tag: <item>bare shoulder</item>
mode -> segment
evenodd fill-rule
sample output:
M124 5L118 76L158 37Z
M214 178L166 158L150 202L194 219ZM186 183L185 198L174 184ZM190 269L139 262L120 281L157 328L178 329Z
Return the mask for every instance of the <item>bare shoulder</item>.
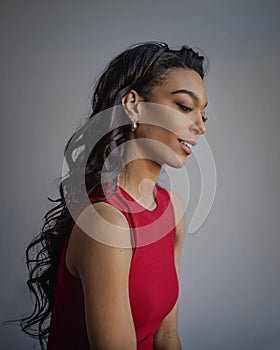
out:
M136 349L136 338L130 306L128 285L130 266L132 255L132 249L129 245L130 230L129 225L125 217L118 209L107 203L99 202L91 205L84 209L78 217L71 234L70 256L77 275L80 279L82 285L85 303L85 312L88 336L91 348Z
M180 195L179 195L173 191L166 189L168 192L170 196L174 209L177 220L180 221L180 219L184 213L184 210L185 208L183 200Z
M126 218L116 207L104 202L96 202L86 207L79 215L73 227L69 241L66 254L66 261L70 271L76 276L80 278L81 270L90 267L96 258L100 264L107 259L111 259L114 254L116 259L120 255L122 259L126 259L127 264L130 262L132 255L129 226Z
M183 238L185 231L185 205L183 200L180 195L179 195L173 191L166 189L168 192L170 196L171 201L173 205L175 218L176 230L176 239L180 238L179 237Z

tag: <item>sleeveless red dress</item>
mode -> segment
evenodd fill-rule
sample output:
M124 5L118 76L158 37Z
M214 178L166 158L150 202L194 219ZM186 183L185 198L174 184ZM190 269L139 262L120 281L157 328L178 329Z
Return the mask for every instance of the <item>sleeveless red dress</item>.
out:
M118 208L125 216L131 229L131 239L133 254L131 262L129 277L129 293L131 309L137 338L137 350L153 350L154 335L165 317L173 308L177 300L179 292L179 286L174 261L174 243L176 235L174 212L169 193L156 183L154 194L157 207L152 211L147 210L134 200L125 190L118 186L115 194L110 199L99 199L98 191L88 197L92 201L103 201L111 204ZM87 334L85 321L83 291L80 279L71 274L66 265L65 254L70 233L65 242L58 272L55 300L52 310L47 350L90 350ZM76 212L75 219L84 208L88 204L80 206ZM72 228L75 223L73 219Z

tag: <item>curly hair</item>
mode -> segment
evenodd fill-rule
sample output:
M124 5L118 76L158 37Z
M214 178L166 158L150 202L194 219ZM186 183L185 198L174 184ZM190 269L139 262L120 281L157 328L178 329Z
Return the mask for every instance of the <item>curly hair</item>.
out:
M67 206L69 198L75 198L79 201L81 194L81 187L86 185L87 194L100 183L105 161L109 154L120 145L128 141L131 134L130 121L124 113L107 113L100 126L100 118L96 118L97 114L120 104L123 97L133 88L147 101L152 88L157 85L163 84L169 71L175 68L183 68L196 71L203 79L208 67L205 57L186 45L177 50L171 49L163 42L152 41L133 45L123 52L112 59L94 86L91 112L83 124L77 128L67 143L64 153L69 169L67 176L59 177L59 197L55 199L48 198L55 206L43 216L44 223L40 232L26 248L26 261L29 272L27 283L29 290L35 297L34 309L31 314L16 321L20 324L24 332L39 340L41 348L45 350L49 329L49 320L54 302L58 270L63 246L69 232L73 219ZM110 162L106 169L115 186L118 170L118 164ZM97 136L100 130L100 139L92 149L88 141ZM82 146L84 148L73 161L73 152ZM85 170L81 165L84 160L85 153L88 157ZM104 134L105 129L112 131Z

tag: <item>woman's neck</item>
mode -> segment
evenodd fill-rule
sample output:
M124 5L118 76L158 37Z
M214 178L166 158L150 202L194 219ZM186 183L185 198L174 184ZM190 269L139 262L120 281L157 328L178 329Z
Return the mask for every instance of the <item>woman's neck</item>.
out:
M155 206L153 191L161 169L161 165L149 159L139 158L127 163L120 173L118 179L118 185L122 188L132 197L139 203L146 208L149 208Z

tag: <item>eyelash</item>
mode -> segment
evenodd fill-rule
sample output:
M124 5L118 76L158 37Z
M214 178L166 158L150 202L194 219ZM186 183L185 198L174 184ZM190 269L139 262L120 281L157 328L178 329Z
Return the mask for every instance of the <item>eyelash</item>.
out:
M182 104L177 103L178 106L185 112L190 112L194 109L192 109L190 107L182 105Z
M191 112L192 110L191 108L178 103L176 104L185 112ZM203 116L202 119L202 120L205 124L208 119L208 117Z

